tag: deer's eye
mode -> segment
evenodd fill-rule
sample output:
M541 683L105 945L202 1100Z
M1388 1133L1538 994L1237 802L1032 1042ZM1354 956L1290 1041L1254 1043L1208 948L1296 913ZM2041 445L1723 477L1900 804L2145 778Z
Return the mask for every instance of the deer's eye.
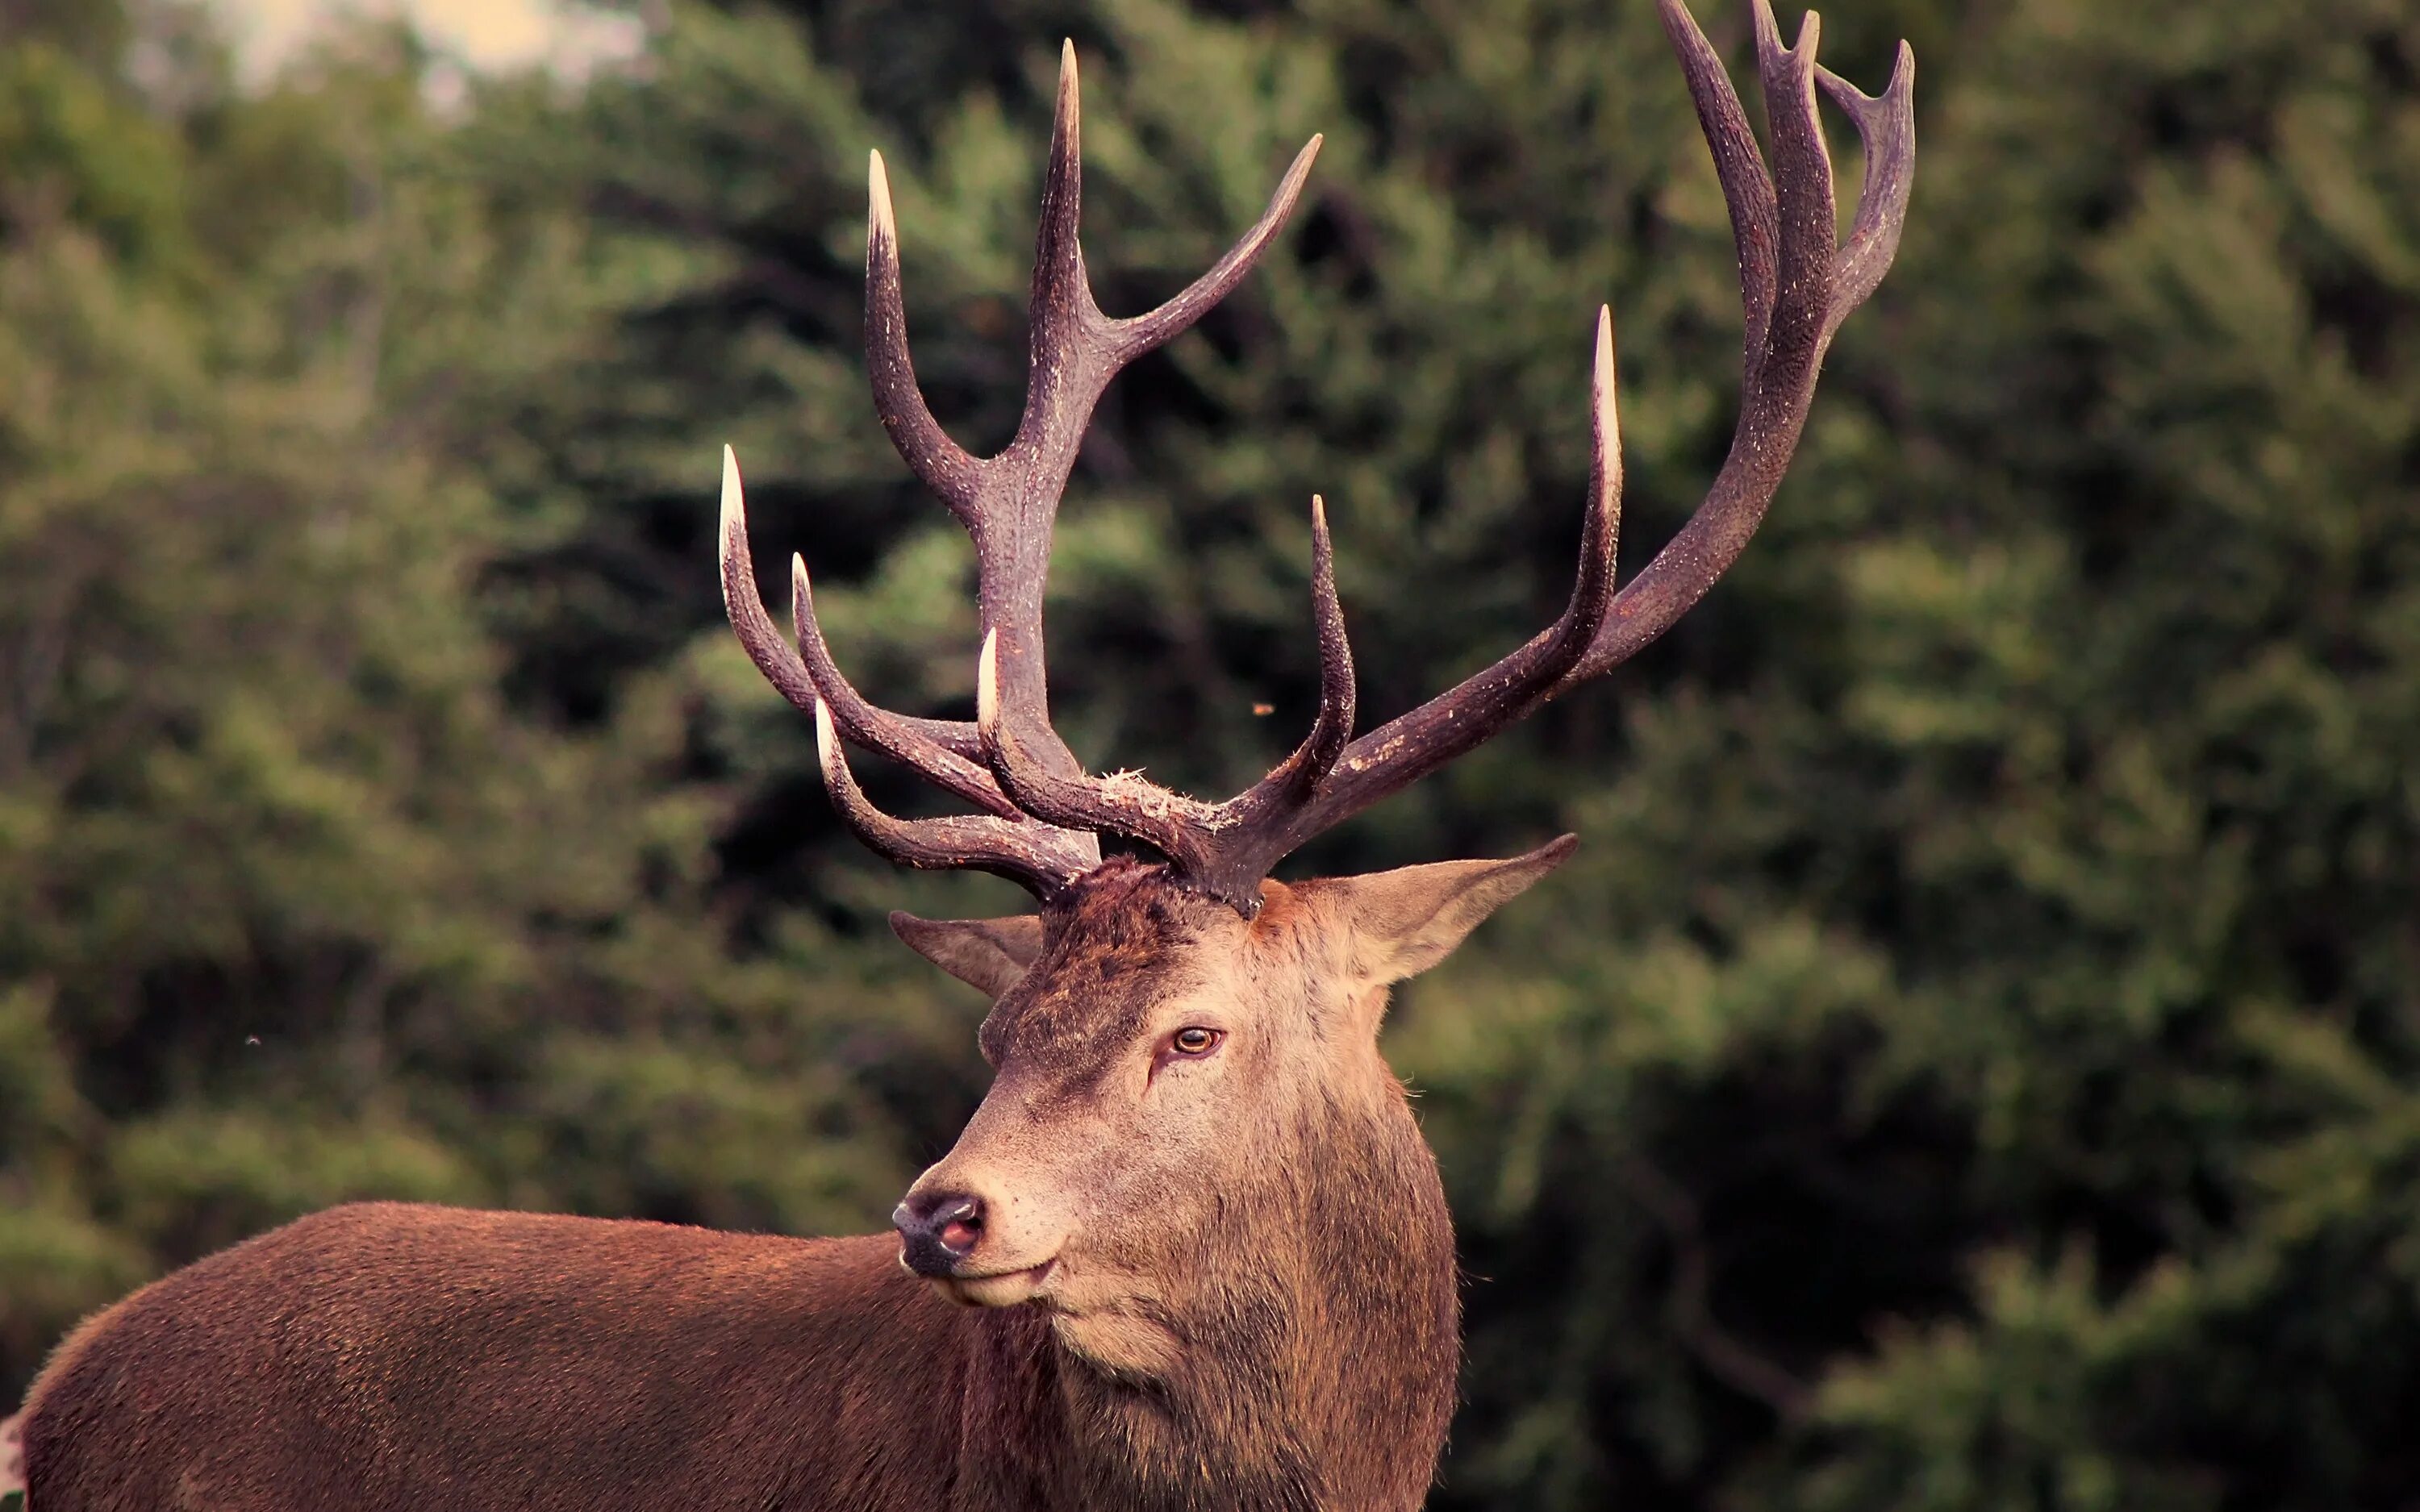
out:
M1201 1026L1188 1026L1178 1030L1171 1037L1171 1048L1179 1055L1189 1057L1199 1057L1206 1055L1217 1046L1223 1038L1222 1032Z

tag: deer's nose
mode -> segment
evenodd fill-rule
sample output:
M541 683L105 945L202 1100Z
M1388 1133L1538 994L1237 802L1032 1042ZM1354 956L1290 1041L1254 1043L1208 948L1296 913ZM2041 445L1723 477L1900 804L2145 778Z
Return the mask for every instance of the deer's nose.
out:
M917 1274L927 1277L948 1277L980 1243L984 1230L984 1206L980 1198L961 1192L913 1193L894 1210L892 1220L903 1240L902 1261Z

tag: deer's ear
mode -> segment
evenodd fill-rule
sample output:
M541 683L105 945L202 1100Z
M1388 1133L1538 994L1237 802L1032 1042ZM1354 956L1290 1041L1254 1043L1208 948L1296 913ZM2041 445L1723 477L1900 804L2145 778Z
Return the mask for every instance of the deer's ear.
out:
M1535 851L1509 859L1437 863L1304 885L1316 889L1333 919L1344 929L1352 971L1370 986L1377 986L1412 977L1440 963L1485 918L1565 860L1577 845L1576 836L1565 835Z
M1039 916L1020 916L993 919L931 920L895 910L888 917L892 929L906 944L949 974L996 998L1015 984L1042 951L1043 925Z

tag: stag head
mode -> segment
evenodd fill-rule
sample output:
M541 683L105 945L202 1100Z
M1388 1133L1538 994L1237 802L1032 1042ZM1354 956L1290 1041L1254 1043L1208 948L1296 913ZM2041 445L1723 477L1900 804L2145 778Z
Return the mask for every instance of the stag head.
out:
M1171 1320L1226 1309L1202 1306L1204 1293L1247 1291L1259 1270L1306 1257L1269 1242L1269 1231L1336 1224L1356 1230L1351 1246L1386 1264L1419 1237L1400 1230L1406 1216L1442 1217L1442 1201L1376 1041L1388 985L1439 962L1489 913L1559 864L1575 846L1569 836L1517 860L1443 863L1362 877L1261 884L1263 906L1249 918L1207 894L1170 885L1158 868L1113 861L1084 878L1038 919L939 922L894 917L900 934L939 964L998 998L979 1036L997 1080L953 1150L916 1182L895 1214L907 1264L960 1301L996 1306L1037 1300L1052 1314L1062 1339L1096 1365L1156 1375L1174 1367L1182 1333ZM1373 1152L1409 1149L1421 1168L1419 1212L1371 1215L1367 1196L1325 1188L1318 1171L1363 1172Z
M970 530L978 552L979 712L972 723L908 717L875 707L839 671L819 631L805 563L793 558L794 640L776 631L753 582L737 462L725 452L721 572L733 625L768 679L815 719L824 779L842 817L864 842L906 866L986 870L1016 880L1042 902L1038 917L976 921L892 920L908 944L997 999L980 1037L997 1079L955 1148L918 1180L895 1215L906 1264L962 1303L1041 1305L1068 1347L1112 1375L1170 1380L1212 1333L1280 1376L1322 1367L1284 1354L1294 1318L1341 1311L1388 1318L1407 1383L1395 1396L1441 1431L1450 1395L1454 1298L1450 1237L1434 1165L1375 1044L1388 985L1436 963L1490 912L1569 855L1570 836L1515 860L1452 863L1287 886L1268 872L1304 842L1629 657L1676 622L1744 549L1789 465L1832 333L1880 281L1895 251L1911 181L1913 59L1903 45L1886 91L1869 98L1816 65L1817 17L1785 48L1765 0L1751 4L1772 167L1714 53L1679 0L1657 0L1722 182L1737 244L1745 319L1743 403L1730 453L1699 510L1641 572L1616 591L1621 478L1610 312L1595 320L1590 405L1594 447L1570 601L1554 625L1443 695L1356 737L1355 685L1323 507L1312 500L1314 622L1324 674L1315 725L1289 758L1239 795L1212 803L1126 775L1089 774L1051 728L1044 671L1042 609L1052 521L1094 403L1120 368L1184 330L1241 280L1295 208L1320 139L1296 155L1263 216L1205 275L1155 311L1113 319L1094 302L1078 245L1078 109L1073 48L1063 55L1031 300L1031 375L1022 423L1005 450L978 459L949 440L923 402L908 358L894 222L880 156L871 163L866 322L870 375L882 422L904 459ZM844 742L904 763L977 812L906 821L874 808L850 775ZM1816 114L1819 90L1848 115L1863 140L1867 173L1849 236L1837 239L1833 175ZM1102 838L1143 847L1158 860L1102 859Z

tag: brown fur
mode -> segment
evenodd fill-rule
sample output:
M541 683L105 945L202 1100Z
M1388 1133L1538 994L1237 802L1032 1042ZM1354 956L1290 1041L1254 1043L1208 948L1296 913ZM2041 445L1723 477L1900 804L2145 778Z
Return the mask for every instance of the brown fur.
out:
M1561 856L1534 856L1270 891L1256 921L1183 889L1157 868L1112 862L1046 916L1042 957L996 1004L982 1038L1001 1073L958 1147L925 1180L989 1180L997 1204L1080 1212L1052 1231L1060 1282L1016 1305L964 1308L901 1269L893 1235L814 1242L662 1226L379 1203L334 1209L206 1258L141 1290L77 1329L37 1381L23 1418L31 1512L551 1509L666 1504L690 1509L1135 1509L1145 1512L1415 1508L1425 1496L1451 1411L1458 1320L1450 1227L1435 1166L1373 1041L1386 976L1348 964L1384 949L1354 934L1356 912L1388 914L1424 889L1437 903L1403 933L1459 936L1478 920L1470 868L1508 897ZM1233 1028L1230 1059L1159 1076L1149 1052L1168 1023L1206 1014Z

